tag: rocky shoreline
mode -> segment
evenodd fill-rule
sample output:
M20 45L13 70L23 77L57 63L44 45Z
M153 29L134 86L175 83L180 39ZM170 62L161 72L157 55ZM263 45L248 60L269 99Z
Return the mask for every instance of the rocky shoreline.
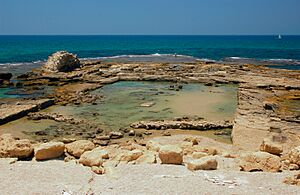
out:
M28 100L27 103L9 102L1 104L0 124L3 124L27 115L33 120L47 119L74 124L80 124L85 122L63 116L59 114L51 115L37 111L53 104L67 105L96 104L101 97L93 95L90 92L105 85L121 81L167 81L175 84L169 87L174 90L180 90L181 83L202 83L208 86L222 84L238 83L238 105L234 121L222 121L218 122L199 120L138 121L130 126L134 129L155 129L159 130L178 129L194 129L199 130L233 128L231 137L233 142L232 148L222 150L215 148L201 146L201 141L192 136L184 139L175 144L163 144L134 137L131 141L126 140L117 144L108 140L123 137L124 133L120 132L112 132L103 134L101 130L96 131L97 127L93 126L89 135L86 140L75 140L65 139L65 143L61 142L32 143L28 140L17 140L9 135L2 135L0 139L0 158L26 158L40 160L45 160L64 157L65 161L74 160L79 163L90 167L95 173L102 174L114 167L126 163L133 164L146 163L173 164L184 165L190 170L214 170L228 165L230 170L274 172L300 170L300 122L299 104L300 96L300 71L281 70L251 65L234 65L200 62L178 63L134 63L91 61L82 61L79 66L76 56L63 52L52 55L44 67L19 76L17 85L26 90L37 91L39 85L55 87L53 92L43 96L38 100ZM291 183L299 185L300 181L297 177ZM71 61L68 65L65 69L64 64ZM7 82L1 86L6 86L11 82ZM125 130L129 135L131 130ZM130 133L135 135L135 131Z

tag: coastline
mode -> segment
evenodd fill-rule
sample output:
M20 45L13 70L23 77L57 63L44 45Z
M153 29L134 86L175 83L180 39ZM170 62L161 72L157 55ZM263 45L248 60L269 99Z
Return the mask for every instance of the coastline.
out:
M219 170L211 173L216 174L226 170L233 174L240 174L235 171L243 171L248 172L260 170L266 172L276 172L283 171L279 177L281 178L296 174L300 167L291 159L300 144L299 132L298 111L294 107L299 99L300 90L299 71L275 69L250 64L238 65L204 62L138 62L126 62L93 60L81 61L80 66L70 71L64 72L49 71L45 66L19 76L17 81L19 86L26 91L30 91L34 94L50 86L54 88L26 104L21 99L11 100L1 104L2 114L17 107L28 106L37 106L41 110L35 109L24 112L23 108L12 114L21 119L24 115L38 123L45 119L55 121L74 130L83 131L75 138L65 136L68 131L57 129L57 139L36 141L23 139L19 140L3 134L0 141L4 143L4 148L0 148L4 157L15 157L24 158L24 153L20 156L10 152L18 151L21 146L23 151L27 151L25 157L35 165L40 166L38 161L48 160L59 158L66 161L75 162L88 166L96 173L108 177L111 170L122 168L123 164L134 167L135 163L158 164L153 170L165 169L166 164L173 164L184 165L190 170ZM237 94L237 107L233 121L228 121L232 127L232 145L218 142L212 139L189 133L189 129L195 128L200 131L219 128L224 129L229 127L226 121L214 121L201 118L183 117L154 121L137 121L139 125L133 124L118 131L108 132L98 128L97 124L91 122L84 119L57 113L47 113L42 110L52 104L41 106L35 102L46 98L53 100L55 104L67 107L73 105L79 107L87 104L95 106L102 103L103 97L91 93L104 86L124 81L141 82L168 82L171 91L180 91L186 86L182 84L200 83L215 90L219 88L221 84L226 85L234 84L238 85ZM20 164L16 159L10 162L14 165L0 165L6 168ZM174 132L179 128L186 129L186 133L178 135ZM290 186L284 189L292 193L299 190ZM43 159L39 159L38 154L40 150L45 151ZM251 173L245 173L246 177L253 182ZM78 154L73 152L82 147L86 148ZM145 102L144 107L151 107L153 103ZM276 178L275 174L267 173L265 176ZM44 136L46 132L40 131L38 137ZM253 165L252 159L258 159L258 163ZM175 162L169 159L180 159ZM137 167L140 174L144 173ZM104 150L106 157L102 157ZM55 158L52 155L55 150ZM273 186L278 184L268 184Z

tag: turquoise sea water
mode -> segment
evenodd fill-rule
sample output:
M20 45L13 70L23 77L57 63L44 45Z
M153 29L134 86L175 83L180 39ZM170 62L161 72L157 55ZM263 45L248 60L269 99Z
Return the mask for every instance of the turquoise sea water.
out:
M280 40L275 36L0 36L0 65L9 63L12 64L18 63L44 61L52 53L59 50L66 50L77 54L81 58L93 58L119 56L121 55L129 58L133 55L149 55L157 58L161 54L174 54L190 56L199 59L206 59L237 63L249 62L253 63L269 65L280 65L280 68L299 69L300 63L300 36L285 36Z

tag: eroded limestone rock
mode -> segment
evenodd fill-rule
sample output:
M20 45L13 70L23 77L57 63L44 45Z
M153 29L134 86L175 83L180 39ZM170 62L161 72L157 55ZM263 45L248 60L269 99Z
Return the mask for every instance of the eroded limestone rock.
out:
M92 142L88 140L79 140L65 145L68 153L78 158L86 151L89 151L95 148L95 144Z
M188 169L193 171L198 170L216 170L218 165L218 163L215 157L210 156L206 156L199 159L189 161L187 164L187 167Z
M159 157L161 160L162 164L175 164L179 165L182 164L183 160L183 151L179 146L175 145L163 145L165 146L161 146L159 152Z
M68 72L80 67L80 62L76 55L69 53L65 51L59 51L49 56L48 60L44 66L43 65L43 70L53 72Z
M290 162L296 164L300 166L300 146L297 147L291 150L289 154L289 158Z
M262 146L261 144L260 150L266 152L271 153L269 154L279 155L283 152L283 148L281 144L276 143L270 139L269 138L265 138L263 141Z
M64 143L60 142L47 142L49 143L44 143L40 145L35 148L34 149L34 153L36 160L45 160L50 159L57 158L63 155L65 147Z
M241 155L240 160L240 166L242 171L248 171L246 172L256 171L273 172L277 172L280 170L281 166L281 162L279 157L275 155L270 154L266 152L255 152L251 153L246 153Z
M97 166L101 166L103 164L103 160L104 158L108 158L108 154L107 151L102 150L98 148L95 149L90 151L88 151L84 152L80 157L79 162L80 163L86 166L91 166L89 167Z
M8 158L6 157L15 158L26 158L32 155L33 151L33 147L29 140L27 139L15 140L12 136L11 134L4 134L0 136L0 157L3 158Z

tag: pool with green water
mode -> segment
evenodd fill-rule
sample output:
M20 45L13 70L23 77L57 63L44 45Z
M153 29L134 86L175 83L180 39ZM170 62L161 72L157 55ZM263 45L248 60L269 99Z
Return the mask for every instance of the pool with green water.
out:
M161 82L118 82L104 87L93 92L93 94L99 94L104 97L95 105L63 106L55 106L46 110L49 112L56 112L86 119L100 124L104 129L111 130L117 130L120 128L125 127L136 121L146 120L169 119L176 117L188 116L192 117L195 116L202 117L208 120L232 120L236 109L236 86L232 85L221 85L218 87L205 86L201 84L185 84L181 91L169 90L171 83ZM141 104L153 101L154 105L150 107L142 107Z
M162 82L129 82L125 81L103 86L103 87L92 92L93 93L104 97L98 100L96 105L86 104L67 106L53 106L43 110L43 112L56 113L67 115L71 115L77 118L88 120L97 125L107 132L117 130L124 127L128 127L131 123L143 120L171 119L175 117L189 116L191 117L198 116L210 121L227 120L233 120L237 102L236 98L237 86L235 85L206 86L202 84L183 84L182 91L170 90L169 87L174 83ZM47 129L60 128L65 125L57 122L45 120L37 121L31 121L23 118L9 123L0 127L0 132L12 133L21 137L30 137L30 133ZM142 107L141 104L153 101L154 105L150 107Z

